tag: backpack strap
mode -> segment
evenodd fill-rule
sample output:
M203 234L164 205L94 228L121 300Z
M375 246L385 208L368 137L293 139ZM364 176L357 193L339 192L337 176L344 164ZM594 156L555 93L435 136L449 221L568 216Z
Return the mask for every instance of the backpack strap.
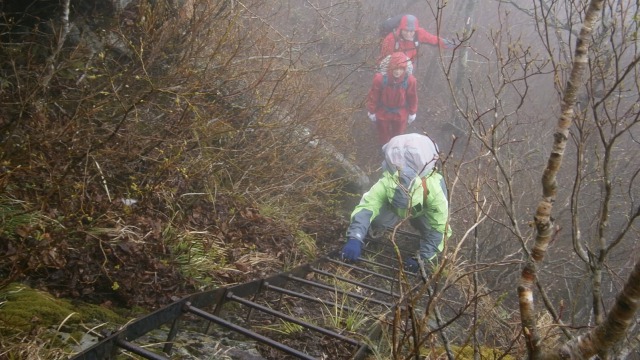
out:
M408 74L405 69L405 71L404 78L401 86L405 91L408 87ZM386 87L388 84L388 77L386 73L384 74L383 75L383 87Z
M422 208L425 208L427 203L427 199L429 192L426 183L426 178L427 178L426 176L421 178L423 191L423 203Z
M400 45L399 34L397 34L395 30L391 33L393 33L395 42L395 46L394 47L395 51L398 51L400 49ZM414 43L414 47L416 50L417 51L420 45L420 43L418 39L417 34L414 34L413 43Z
M400 107L391 107L383 106L386 111L390 113L399 113L400 110L404 107L406 107L406 98L405 101L405 105L404 105ZM401 85L401 86L405 91L408 87L408 75L405 70L405 73L403 81ZM383 74L383 88L388 86L388 78L387 73ZM392 87L397 88L397 86L395 83Z
M400 40L398 39L398 35L395 30L391 33L393 33L395 42L395 51L399 51L400 49ZM416 52L419 50L420 43L418 39L418 35L414 33L414 37L413 41ZM416 54L416 56L413 61L414 61L414 69L417 68L417 65L419 57ZM402 51L406 54L404 50Z

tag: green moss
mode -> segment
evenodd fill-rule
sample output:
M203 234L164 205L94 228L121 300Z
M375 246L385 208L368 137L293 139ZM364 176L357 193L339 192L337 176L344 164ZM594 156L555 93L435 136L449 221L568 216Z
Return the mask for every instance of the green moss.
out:
M494 359L515 360L515 357L509 355L505 355L501 350L492 348L482 347L480 349L480 358L488 360ZM474 351L473 346L469 345L463 347L455 346L451 346L451 350L454 354L456 359L465 360L470 360L474 359ZM442 353L439 355L444 355L445 353L444 349L442 349Z
M104 322L116 324L122 324L126 322L126 319L121 315L111 310L101 306L91 304L81 303L75 307L75 310L79 312L81 321L89 323L100 322ZM146 310L143 312L147 312Z
M50 294L30 288L21 284L14 283L0 291L0 335L6 336L31 330L37 327L57 327L61 325L70 326L82 323L87 324L111 323L121 324L127 321L111 310L98 306L81 303L73 304L68 301L54 298Z

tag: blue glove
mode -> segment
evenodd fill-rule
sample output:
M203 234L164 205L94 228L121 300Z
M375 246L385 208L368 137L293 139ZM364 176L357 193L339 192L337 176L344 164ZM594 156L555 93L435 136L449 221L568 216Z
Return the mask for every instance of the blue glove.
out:
M404 270L410 272L415 273L419 271L419 263L414 258L410 257L404 260Z
M361 251L362 241L352 238L350 238L342 249L342 255L343 259L351 261L357 261L361 255Z
M442 39L443 44L446 49L451 49L455 47L456 47L456 45L455 41L447 39Z

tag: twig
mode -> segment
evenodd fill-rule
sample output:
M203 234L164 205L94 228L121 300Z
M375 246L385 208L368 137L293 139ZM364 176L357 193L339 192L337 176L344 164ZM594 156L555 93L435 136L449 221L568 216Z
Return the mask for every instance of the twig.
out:
M102 180L103 186L104 187L110 202L112 201L109 190L107 184L106 180L100 166L95 158L94 157L94 161L98 169Z

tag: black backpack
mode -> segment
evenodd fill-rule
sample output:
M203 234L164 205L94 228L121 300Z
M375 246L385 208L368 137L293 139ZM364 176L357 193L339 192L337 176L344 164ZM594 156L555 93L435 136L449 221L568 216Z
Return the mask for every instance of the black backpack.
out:
M401 14L393 17L391 17L385 20L380 24L379 29L379 36L384 37L395 30L398 27L403 16L407 15L405 14Z
M399 25L403 16L407 15L409 14L401 14L389 18L383 21L379 26L379 35L384 38L390 33L392 33ZM394 32L395 43L394 49L397 50L399 49L399 40ZM420 43L416 40L416 36L414 33L414 44L417 49Z

